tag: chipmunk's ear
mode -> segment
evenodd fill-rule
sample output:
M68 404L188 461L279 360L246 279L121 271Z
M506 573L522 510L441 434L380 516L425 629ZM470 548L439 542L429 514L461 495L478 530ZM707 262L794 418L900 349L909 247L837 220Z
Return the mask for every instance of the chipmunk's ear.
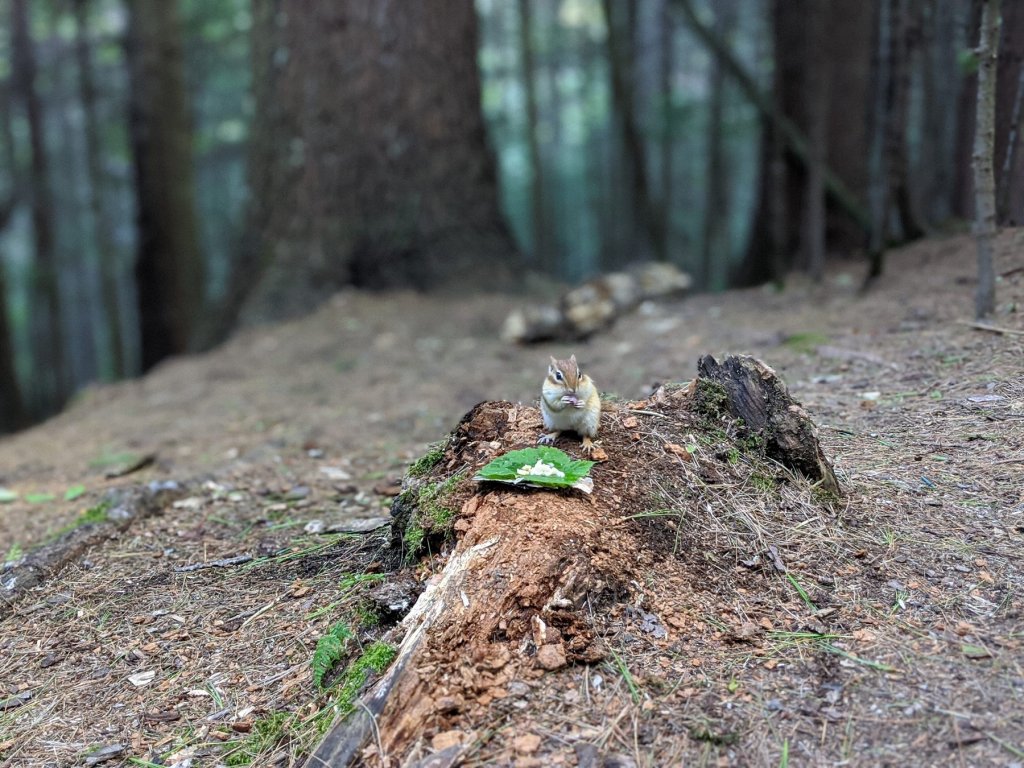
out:
M570 364L578 369L579 368L578 364L576 360L575 354L572 354L569 360Z
M552 356L549 356L550 362L550 368L553 369L557 369L558 365L558 361Z

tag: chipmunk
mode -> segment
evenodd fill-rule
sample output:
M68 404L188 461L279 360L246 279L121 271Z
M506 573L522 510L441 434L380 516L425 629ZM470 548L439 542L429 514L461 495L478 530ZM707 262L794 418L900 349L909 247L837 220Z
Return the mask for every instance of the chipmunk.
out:
M562 431L575 431L582 439L582 450L589 456L596 449L592 439L597 436L601 410L601 402L596 387L590 377L582 373L574 355L567 360L557 360L551 356L547 375L542 386L541 408L544 426L548 431L537 440L541 444L552 444Z

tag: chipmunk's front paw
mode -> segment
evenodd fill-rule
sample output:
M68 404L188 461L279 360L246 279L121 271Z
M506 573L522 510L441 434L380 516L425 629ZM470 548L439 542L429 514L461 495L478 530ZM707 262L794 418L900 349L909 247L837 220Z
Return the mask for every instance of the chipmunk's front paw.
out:
M584 436L582 440L582 450L585 455L589 457L593 455L596 449L596 446L591 439L591 438Z
M543 434L538 438L537 443L544 445L552 445L558 437L560 433L556 431L556 432L547 433Z

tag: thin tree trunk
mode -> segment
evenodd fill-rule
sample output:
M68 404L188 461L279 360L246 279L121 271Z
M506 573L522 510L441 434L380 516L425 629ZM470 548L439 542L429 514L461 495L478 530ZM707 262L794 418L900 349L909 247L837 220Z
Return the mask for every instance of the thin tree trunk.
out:
M11 0L13 57L15 74L14 81L23 102L27 117L31 158L30 180L35 261L33 268L32 326L36 353L33 380L41 382L33 399L35 407L43 412L48 412L63 405L68 393L68 387L56 257L53 202L49 181L48 157L46 147L43 108L36 90L36 60L29 27L27 0Z
M999 52L996 73L994 160L999 171L996 188L997 192L997 223L1006 223L1012 215L1011 188L1020 181L1013 178L1019 120L1021 111L1020 103L1024 86L1024 3L1019 2L1007 2L1001 6L999 33ZM1018 207L1015 217L1019 219L1023 212Z
M79 80L79 89L83 112L83 124L89 181L89 206L93 222L95 242L99 255L101 276L100 283L111 359L110 372L113 378L121 378L125 375L124 348L121 312L117 282L119 263L117 250L112 233L112 226L104 204L104 179L99 122L96 112L96 89L94 84L92 55L88 35L88 14L89 0L74 0L75 34L75 49Z
M648 176L645 145L637 121L634 95L633 66L635 52L634 35L634 25L631 21L623 31L616 22L612 0L601 0L607 28L608 55L614 101L620 116L623 136L623 146L629 160L632 193L636 208L638 229L633 238L646 244L658 260L664 260L668 257L664 250L664 237L661 231L662 218L655 209ZM628 6L630 18L635 18L635 0L630 0Z
M891 68L892 0L878 0L874 71L874 80L871 115L871 135L869 165L869 201L872 219L868 245L869 268L863 286L865 290L882 275L884 267L889 199L887 156L885 149L890 106L891 82Z
M995 126L995 82L999 40L999 0L986 0L983 10L978 47L978 61L977 111L973 160L975 191L975 234L977 245L978 281L976 295L976 317L980 319L992 313L995 307L995 281L993 257L993 242L996 231L995 195L993 165Z
M951 191L951 211L957 216L965 220L974 219L973 159L977 95L977 74L966 76L957 106L957 119L954 180ZM969 7L967 17L964 21L966 45L973 46L979 38L982 12L985 0L969 0Z
M892 93L887 125L886 148L889 192L898 212L902 229L902 240L912 240L923 236L924 232L913 209L909 189L907 150L907 115L909 106L911 58L917 39L917 15L912 0L894 0L891 42L891 85Z
M530 206L531 212L532 260L535 265L549 266L547 260L549 250L547 244L548 229L545 214L544 199L545 195L544 180L544 172L538 138L539 123L535 80L536 72L532 41L532 25L531 0L518 0L519 40L526 105L526 133L531 169Z
M1009 207L1011 186L1013 182L1013 171L1015 166L1019 140L1022 100L1024 100L1024 67L1022 67L1017 78L1017 86L1012 108L1008 136L1000 174L1000 180L997 186L997 217L998 221L1014 224L1017 220L1012 214Z
M674 50L675 28L671 11L671 0L662 0L661 19L661 66L660 73L661 121L661 196L660 205L661 223L660 228L663 239L662 250L669 259L671 254L674 162L674 116L673 79L675 59Z
M809 4L810 49L808 63L808 76L805 82L807 106L809 121L809 165L806 183L803 240L804 257L807 270L815 282L820 282L824 274L825 250L825 203L824 170L827 151L827 124L829 109L829 54L825 44L826 23L828 8L826 0L818 0Z
M13 431L25 425L27 419L15 366L15 353L13 335L8 321L7 294L4 263L0 253L0 434ZM18 189L15 180L18 175L13 148L13 136L10 127L10 112L8 108L7 88L3 88L0 104L0 118L3 122L4 160L8 170L11 188L4 191L5 196L0 203L0 234L4 231L9 223L17 202Z
M139 237L136 271L143 370L147 370L166 357L188 351L192 345L196 322L202 308L202 262L194 200L192 161L192 135L185 83L181 32L176 3L165 0L130 0L127 56L130 70L130 128L135 160Z
M706 192L703 228L700 284L705 290L723 287L720 278L728 258L729 190L729 175L724 144L724 112L726 73L719 57L713 57L711 64L708 87L709 91L706 162ZM732 0L715 3L714 32L721 39L728 39L735 22L735 10Z

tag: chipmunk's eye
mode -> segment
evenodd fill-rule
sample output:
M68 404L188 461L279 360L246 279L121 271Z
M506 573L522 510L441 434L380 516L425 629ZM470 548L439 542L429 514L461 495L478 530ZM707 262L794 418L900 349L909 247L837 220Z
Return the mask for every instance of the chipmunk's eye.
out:
M557 381L562 381L563 379L563 374L559 371L555 371L555 377Z

